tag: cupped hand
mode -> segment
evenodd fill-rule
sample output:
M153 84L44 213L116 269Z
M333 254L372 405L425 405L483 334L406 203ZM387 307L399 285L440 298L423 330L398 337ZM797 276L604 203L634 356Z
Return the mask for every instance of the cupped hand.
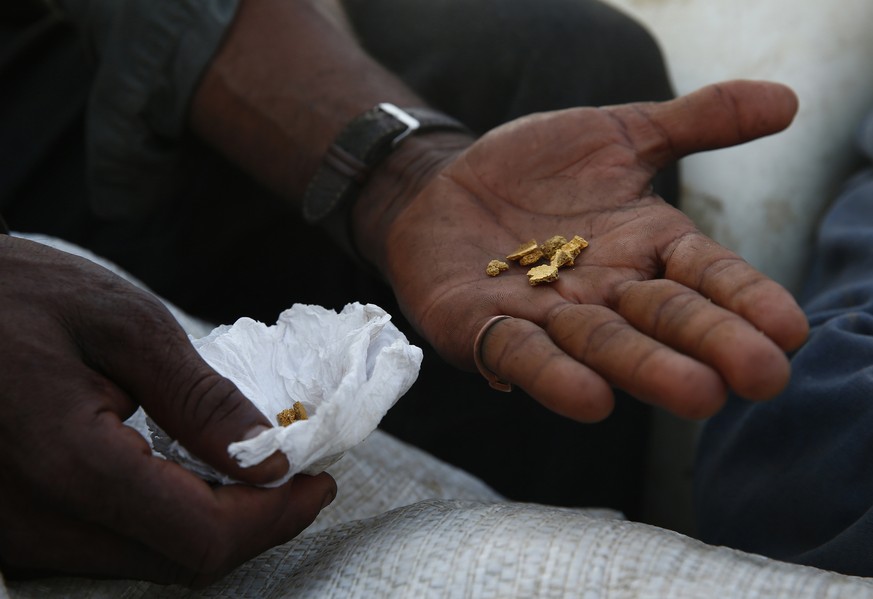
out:
M484 337L481 356L485 366L501 379L520 387L554 411L585 422L604 418L613 407L613 386L686 417L705 417L720 409L729 387L749 400L772 398L787 383L790 368L784 352L800 346L807 335L807 320L789 293L731 252L703 235L687 217L654 194L650 183L658 170L691 153L738 144L785 129L797 110L796 96L784 86L760 82L737 81L709 87L669 102L574 109L528 116L489 132L433 177L390 223L381 265L409 318L444 357L462 368L473 368L472 348L478 331L495 314L512 316L495 324ZM555 283L531 287L524 268L517 265L496 277L485 276L485 266L491 259L501 259L531 237L541 242L557 234L583 237L591 243Z
M251 469L242 469L227 455L226 446L271 424L234 386L202 361L175 320L156 299L102 268L87 261L32 242L0 235L0 418L0 563L6 576L65 574L135 578L200 586L218 578L246 560L299 534L335 495L335 483L329 476L297 477L277 488L268 489L242 484L214 488L176 464L154 457L142 436L123 423L141 405L167 432L209 463L242 481L259 484L277 479L288 470L284 457L276 456Z

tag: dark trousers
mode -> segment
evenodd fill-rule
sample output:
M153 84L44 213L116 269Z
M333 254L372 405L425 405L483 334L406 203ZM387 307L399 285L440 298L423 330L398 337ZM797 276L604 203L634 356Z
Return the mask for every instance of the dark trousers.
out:
M420 379L384 420L383 429L477 475L511 498L557 504L611 506L635 517L639 512L650 411L645 407L621 395L615 414L598 425L578 425L552 414L519 391L506 395L491 391L479 375L459 372L446 365L405 323L388 289L330 246L311 256L301 255L305 248L319 247L320 232L307 228L291 210L194 138L184 140L182 187L149 217L135 222L103 222L89 211L85 186L82 117L92 66L70 27L58 22L52 35L15 58L15 72L0 73L3 94L2 126L17 129L15 136L0 138L3 153L18 154L23 146L33 150L31 159L14 162L14 174L0 185L0 205L12 229L54 234L87 247L125 267L159 293L191 313L221 324L246 315L271 323L280 311L299 301L338 308L350 301L374 302L394 314L396 324L426 353ZM625 16L598 2L575 0L345 0L364 47L432 104L480 132L525 113L561 108L670 98L671 90L658 48L648 33ZM671 202L677 193L676 172L666 172L655 184ZM301 281L297 275L302 261L318 259L322 274ZM70 117L48 124L43 116L72 113ZM57 86L68 86L76 92L59 94ZM57 66L71 59L77 68Z
M779 397L767 403L750 403L732 397L726 408L706 425L699 447L695 481L695 492L702 539L712 543L723 544L781 559L860 576L873 576L873 168L855 176L829 211L820 228L811 271L801 302L810 320L811 334L807 344L792 356L792 377L788 387Z

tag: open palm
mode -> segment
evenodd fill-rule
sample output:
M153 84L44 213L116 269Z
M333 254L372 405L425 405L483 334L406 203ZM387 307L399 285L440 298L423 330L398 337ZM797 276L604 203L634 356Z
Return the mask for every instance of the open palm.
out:
M481 352L487 367L503 379L517 385L555 411L580 420L599 420L611 411L613 385L686 417L706 417L722 406L728 386L749 399L766 399L778 393L787 382L790 368L783 352L804 342L807 330L806 320L789 293L729 251L704 236L688 218L653 193L650 182L658 170L690 153L742 143L784 129L796 111L796 97L781 85L750 82L733 82L711 87L670 102L576 109L533 115L512 122L485 135L433 178L394 219L386 242L385 270L406 315L447 360L471 369L474 337L488 319L499 314L513 316L490 329ZM555 234L585 237L591 244L552 285L529 286L525 269L516 265L496 278L486 276L483 269L490 259L501 258L532 237L541 242Z

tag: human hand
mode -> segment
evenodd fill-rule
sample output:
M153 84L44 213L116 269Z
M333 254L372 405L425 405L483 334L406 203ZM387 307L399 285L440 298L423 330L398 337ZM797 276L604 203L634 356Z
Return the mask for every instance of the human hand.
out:
M379 214L384 241L379 243L358 227L359 244L390 281L405 314L445 358L461 368L472 369L474 338L490 317L502 314L514 317L498 322L485 334L481 355L484 365L501 379L519 386L555 412L583 421L601 420L613 409L612 385L685 417L700 418L713 414L723 404L728 386L748 399L772 398L788 382L789 364L783 352L800 346L808 333L805 317L788 292L726 249L704 236L687 217L654 194L650 184L655 172L690 153L738 144L784 129L796 113L797 99L789 89L775 84L739 81L709 87L671 102L574 109L528 116L489 132L428 180L412 198ZM532 288L519 266L492 279L483 270L491 259L502 259L528 238L543 241L555 234L582 236L590 242L571 269L562 269L558 282Z
M221 577L242 562L299 534L335 496L335 483L329 475L299 476L272 490L240 484L214 488L176 464L153 456L144 438L123 422L141 405L170 434L198 456L237 479L255 484L274 481L287 471L287 460L278 454L251 469L242 469L227 455L227 445L271 425L234 385L203 362L171 315L155 298L91 262L27 241L0 234L0 426L0 564L6 577L63 574L142 579L200 586Z

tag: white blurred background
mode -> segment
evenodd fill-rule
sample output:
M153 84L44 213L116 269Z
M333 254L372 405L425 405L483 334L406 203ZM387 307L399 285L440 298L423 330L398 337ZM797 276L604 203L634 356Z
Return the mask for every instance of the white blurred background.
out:
M788 84L800 95L800 113L791 128L783 134L743 146L690 157L683 162L684 208L710 235L792 290L798 289L817 218L853 165L852 140L855 128L866 111L873 108L873 0L607 0L646 24L661 44L678 94L688 92L710 83L733 78L766 79Z

